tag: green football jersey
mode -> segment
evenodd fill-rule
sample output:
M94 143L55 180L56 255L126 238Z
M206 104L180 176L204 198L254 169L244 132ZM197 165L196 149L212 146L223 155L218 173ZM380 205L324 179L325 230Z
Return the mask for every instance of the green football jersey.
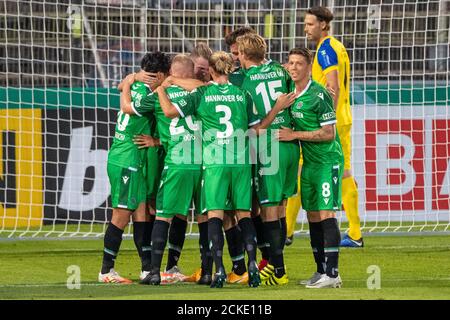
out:
M117 123L115 129L115 133L111 147L108 154L108 162L117 166L136 169L143 165L146 159L146 149L140 149L133 143L133 136L142 134L151 135L151 129L154 125L151 118L143 117L136 115L129 115L119 111L117 115ZM151 91L148 86L141 82L134 82L131 87L131 93L132 103L135 105L139 105L142 99L148 95Z
M292 91L292 81L287 71L279 63L272 61L267 61L267 62L258 66L253 66L246 70L244 79L240 87L250 93L255 104L259 119L262 119L269 113L275 104L278 97L284 93L288 93ZM272 130L281 128L282 126L292 128L292 120L289 111L286 109L279 112L267 130L267 147L270 151L272 142L275 138L272 134ZM265 147L260 145L260 150Z
M133 105L135 113L142 115L153 114L156 116L157 128L160 140L166 152L165 165L171 167L176 166L191 167L197 169L202 165L202 145L199 126L194 116L190 116L183 118L178 117L171 119L165 116L156 94L150 93L142 100L139 106ZM172 103L176 104L190 93L178 86L170 86L166 91Z
M303 91L299 95L291 107L291 113L293 120L295 131L312 131L319 130L322 126L336 123L336 115L333 106L333 99L325 88L318 83L311 80ZM336 139L332 141L315 142L307 141L301 141L302 152L304 165L343 163L344 159L339 137L336 132Z
M241 87L243 82L245 78L245 69L238 67L229 75L229 81L234 85Z
M273 61L268 62L257 66L253 66L246 70L244 79L241 88L249 92L251 95L256 107L260 119L264 118L271 110L280 94L291 92L292 81L286 70L278 63ZM291 127L291 118L288 110L282 110L276 117L269 128L272 129L278 129L282 126L287 127Z
M175 106L182 117L186 117L190 115L196 115L197 119L201 121L203 146L203 167L226 166L235 166L250 165L248 128L260 122L257 116L255 108L251 97L247 92L228 82L227 84L220 84L213 82L210 85L199 87L181 100Z

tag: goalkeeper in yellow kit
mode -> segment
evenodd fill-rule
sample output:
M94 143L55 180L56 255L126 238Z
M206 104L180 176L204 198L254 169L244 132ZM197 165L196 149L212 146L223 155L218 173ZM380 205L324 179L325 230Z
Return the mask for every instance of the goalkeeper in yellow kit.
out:
M312 78L324 86L332 92L337 119L337 129L341 142L344 155L344 171L342 183L342 200L349 224L349 232L344 237L341 243L342 247L363 247L363 240L360 228L360 220L358 210L358 193L356 184L351 172L351 136L352 116L350 108L350 63L347 52L343 44L333 37L329 35L330 25L333 15L330 10L324 7L313 7L307 11L305 18L305 31L307 39L316 43L316 52L313 63L312 72ZM287 230L288 242L293 239L293 234L297 215L300 208L300 196L289 198L287 206Z

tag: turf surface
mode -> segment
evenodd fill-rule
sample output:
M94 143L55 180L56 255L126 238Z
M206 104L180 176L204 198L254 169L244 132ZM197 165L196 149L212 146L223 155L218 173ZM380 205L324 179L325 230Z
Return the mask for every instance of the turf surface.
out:
M116 264L116 269L121 275L136 280L134 285L110 285L97 283L97 277L101 262L103 240L48 240L0 241L0 299L173 299L257 299L399 299L450 299L450 276L448 272L450 263L450 236L365 236L365 248L359 249L341 248L340 271L344 286L340 289L312 290L298 284L299 280L307 278L315 271L307 237L297 237L292 245L286 248L285 259L290 281L287 286L250 288L239 284L227 285L222 289L213 289L195 284L184 283L157 287L139 285L137 281L139 274L139 260L132 239L124 240ZM179 265L186 275L192 273L199 264L199 253L197 239L187 239ZM81 271L81 289L68 290L66 283L69 276L66 269L71 265L78 265ZM367 272L368 266L377 265L381 272L381 288L373 290L367 289L367 280L372 275ZM228 272L231 264L226 253L225 262Z

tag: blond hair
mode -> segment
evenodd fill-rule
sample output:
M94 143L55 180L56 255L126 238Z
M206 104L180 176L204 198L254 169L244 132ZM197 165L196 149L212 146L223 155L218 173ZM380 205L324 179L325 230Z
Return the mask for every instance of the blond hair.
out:
M192 51L190 57L193 59L200 57L205 58L203 59L209 60L212 54L212 50L209 47L205 42L199 42Z
M255 62L259 62L263 60L265 56L267 49L267 45L264 39L260 35L252 33L250 33L240 36L236 39L236 43L239 51L245 55L248 60Z
M216 51L218 52L214 52L210 58L209 63L211 67L212 67L214 71L221 75L226 75L230 74L233 70L234 69L233 64L234 63L232 58L231 55L223 51Z
M188 67L193 70L194 68L194 64L192 60L188 55L184 54L178 54L172 59L171 64L178 63L180 63L187 67Z

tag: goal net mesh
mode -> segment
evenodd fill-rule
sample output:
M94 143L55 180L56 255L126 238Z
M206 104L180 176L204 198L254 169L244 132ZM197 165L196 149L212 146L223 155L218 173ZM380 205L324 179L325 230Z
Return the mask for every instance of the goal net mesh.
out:
M119 102L118 84L125 75L139 69L140 60L144 53L157 50L172 54L188 52L200 41L205 42L214 50L228 50L223 37L237 27L249 25L267 40L269 58L285 63L289 49L298 46L307 46L315 50L305 39L303 19L307 8L318 5L328 6L333 12L332 34L346 46L351 60L352 154L352 170L359 189L359 212L363 232L418 231L449 231L450 215L450 106L449 66L450 2L441 0L416 1L410 0L304 0L208 0L54 0L7 1L0 1L0 204L0 237L41 237L102 236L111 215L110 188L106 172L107 154L112 141ZM303 210L298 217L297 232L309 231ZM345 211L338 211L342 232L348 227ZM196 233L195 221L189 227L189 233Z

